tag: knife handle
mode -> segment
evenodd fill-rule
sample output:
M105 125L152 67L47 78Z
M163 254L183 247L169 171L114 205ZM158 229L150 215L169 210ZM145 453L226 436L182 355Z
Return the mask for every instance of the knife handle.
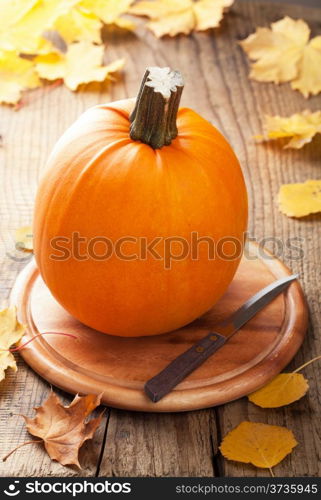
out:
M228 338L215 332L210 332L209 334L180 355L175 359L164 369L155 376L146 382L144 389L147 396L155 403L165 396L189 374L199 366L225 343Z

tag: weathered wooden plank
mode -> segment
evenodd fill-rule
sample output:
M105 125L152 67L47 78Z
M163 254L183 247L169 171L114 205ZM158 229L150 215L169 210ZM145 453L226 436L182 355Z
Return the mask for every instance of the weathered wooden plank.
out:
M61 86L53 91L40 89L29 94L26 105L19 111L1 106L0 134L3 138L3 145L0 149L1 172L0 215L1 219L0 240L0 283L2 304L5 305L16 275L25 263L13 259L22 259L21 253L15 252L14 241L14 233L15 229L31 221L33 202L39 174L53 145L66 128L73 122L80 113L90 106L110 99L110 85L106 84L100 89L88 87L78 94L73 94ZM20 360L17 374L9 371L5 380L0 384L0 458L16 446L31 438L26 431L22 418L15 415L21 413L32 417L34 406L38 406L47 396L50 389L49 385L37 376ZM4 463L0 462L0 475L33 476L44 476L95 475L104 435L104 422L97 432L94 441L85 444L79 459L83 465L83 471L64 467L52 462L39 444L29 445L20 449ZM72 399L68 396L64 395L66 403ZM108 417L104 418L105 425Z
M217 451L216 430L214 417L211 411L198 411L186 413L166 414L149 414L112 410L109 422L105 450L99 473L100 475L123 476L214 476L213 457Z
M321 352L319 323L320 309L318 298L319 283L318 262L320 251L320 216L307 217L304 221L294 220L281 215L277 209L276 198L280 184L321 177L317 168L321 150L321 141L317 140L300 151L282 150L278 144L255 145L251 139L253 135L262 129L262 117L264 113L286 115L308 108L314 110L320 109L320 97L314 97L307 101L297 92L291 91L288 84L277 87L272 84L253 83L247 79L247 61L243 53L233 44L233 40L243 38L252 32L255 26L265 26L287 14L295 18L303 17L311 27L314 36L320 33L321 10L312 10L282 5L258 5L252 2L233 8L234 16L226 17L223 36L216 35L214 44L218 55L217 60L226 88L224 106L225 116L221 118L228 130L228 135L243 163L246 167L247 182L250 187L251 200L250 233L260 239L270 237L278 238L285 243L290 237L302 238L301 247L305 255L295 261L296 252L283 251L281 257L295 272L299 272L309 303L311 314L311 328L304 344L289 368L294 368ZM274 410L263 410L243 399L218 408L220 432L224 435L243 420L281 425L292 429L299 443L293 454L275 468L275 474L281 476L309 475L314 476L320 475L320 389L318 382L321 372L321 366L316 364L307 368L304 372L309 379L311 389L305 399L285 408ZM234 476L270 475L267 471L258 471L253 467L220 460L223 475ZM223 50L230 45L231 51ZM227 65L226 56L231 63Z
M187 82L182 101L216 124L231 142L243 165L250 196L250 234L260 238L274 236L284 240L295 236L303 238L304 259L293 261L289 252L281 257L295 270L300 272L309 302L312 328L303 347L292 364L296 366L320 352L320 329L317 324L320 317L318 259L320 252L320 216L311 216L302 221L288 219L279 213L276 204L276 196L281 183L302 181L319 176L318 165L321 149L321 141L317 140L300 151L282 151L278 144L256 145L251 137L262 130L263 113L287 114L307 108L320 110L320 98L305 99L287 85L261 84L248 80L248 63L236 41L250 34L257 25L265 25L287 14L293 17L303 17L311 24L314 34L320 33L320 10L305 9L283 5L268 5L242 2L235 5L219 30L159 41L143 29L136 34L114 31L108 34L108 59L125 56L127 60L124 77L112 86L91 84L74 94L62 87L47 91L37 90L28 96L30 103L18 112L2 107L0 129L4 144L0 151L3 182L0 187L1 243L0 285L3 300L7 298L16 275L23 264L9 258L6 253L14 254L13 231L30 220L37 179L52 146L64 130L80 113L93 104L135 95L146 65L169 65L182 69ZM320 475L320 438L319 419L321 366L316 364L305 369L311 388L307 398L285 409L263 411L243 399L220 408L186 414L148 415L111 410L103 456L98 473L102 475L203 475L224 474L228 476L259 475L266 474L251 467L222 460L217 452L216 413L222 436L243 419L285 425L293 430L300 444L291 456L274 469L277 475ZM0 452L4 454L28 438L21 420L14 413L32 414L32 407L41 403L50 389L20 361L18 374L10 374L0 387ZM19 449L5 464L0 463L0 475L78 475L78 471L51 462L38 444ZM85 468L79 474L91 476L97 473L101 446L105 443L103 424L93 440L80 455Z

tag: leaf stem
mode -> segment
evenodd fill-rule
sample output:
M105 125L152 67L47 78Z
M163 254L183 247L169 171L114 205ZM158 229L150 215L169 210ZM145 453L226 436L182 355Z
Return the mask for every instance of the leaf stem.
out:
M292 372L292 373L296 373L300 371L307 366L317 360L321 359L321 355L320 355L316 357L315 357L302 365Z
M36 335L21 345L18 346L13 348L5 349L0 349L0 352L16 352L21 350L26 347L29 343L33 342L36 338L41 337L44 335L60 335L70 337L75 339L79 338L76 336L71 334L59 332L45 332L37 334Z
M33 443L41 443L44 441L40 440L31 440L26 442L25 442L19 445L12 450L4 457L3 457L2 461L4 462L16 451L20 448L26 445Z

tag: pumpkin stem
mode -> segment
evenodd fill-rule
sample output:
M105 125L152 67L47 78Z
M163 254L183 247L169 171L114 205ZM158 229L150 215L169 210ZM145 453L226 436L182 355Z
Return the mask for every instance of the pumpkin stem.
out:
M146 69L137 98L135 107L130 117L130 135L131 139L142 142L149 145L154 149L159 149L166 145L170 145L172 141L178 133L176 121L180 100L184 85L183 79L180 72L174 71L167 67L163 68L157 67L150 67Z

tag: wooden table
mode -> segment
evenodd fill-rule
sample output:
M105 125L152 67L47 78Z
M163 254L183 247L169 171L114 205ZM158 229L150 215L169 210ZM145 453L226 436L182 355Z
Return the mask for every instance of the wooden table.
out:
M146 65L167 65L181 69L187 81L182 104L193 108L215 124L231 142L242 164L250 197L250 234L258 239L276 237L286 244L289 238L300 238L296 242L305 254L297 259L297 251L285 248L281 257L300 277L309 302L311 326L303 346L289 368L293 368L321 353L320 296L321 215L309 216L302 220L289 219L279 213L276 202L277 192L281 183L305 181L310 178L320 178L321 136L301 150L282 150L279 144L256 145L252 137L262 131L263 113L287 115L307 108L314 110L320 109L320 96L306 100L286 84L281 86L258 83L248 79L248 61L236 41L247 36L259 25L267 25L287 14L296 18L303 17L310 25L314 34L320 34L321 10L295 6L237 2L218 30L159 41L143 29L136 34L113 31L108 35L108 61L125 55L127 61L123 76L113 85L90 84L74 94L62 87L35 90L26 97L26 105L18 112L1 106L0 132L3 144L0 150L2 174L0 205L1 225L1 292L4 306L18 271L26 264L17 260L13 236L15 229L30 222L37 181L48 154L57 139L74 119L89 106L135 95ZM315 363L303 371L309 380L310 390L305 398L287 407L274 410L263 410L248 402L246 398L216 408L180 414L148 414L108 409L103 422L93 441L86 444L80 454L83 471L65 467L50 461L41 444L24 446L0 466L0 475L55 476L253 476L269 475L268 471L258 470L251 466L225 461L217 450L221 437L243 420L288 426L294 432L299 444L291 455L275 468L276 476L317 476L321 474L320 443L321 364ZM2 455L29 438L19 414L33 415L33 406L41 404L48 394L49 386L18 359L18 373L8 370L6 379L0 384L0 451ZM67 403L71 396L58 391Z

